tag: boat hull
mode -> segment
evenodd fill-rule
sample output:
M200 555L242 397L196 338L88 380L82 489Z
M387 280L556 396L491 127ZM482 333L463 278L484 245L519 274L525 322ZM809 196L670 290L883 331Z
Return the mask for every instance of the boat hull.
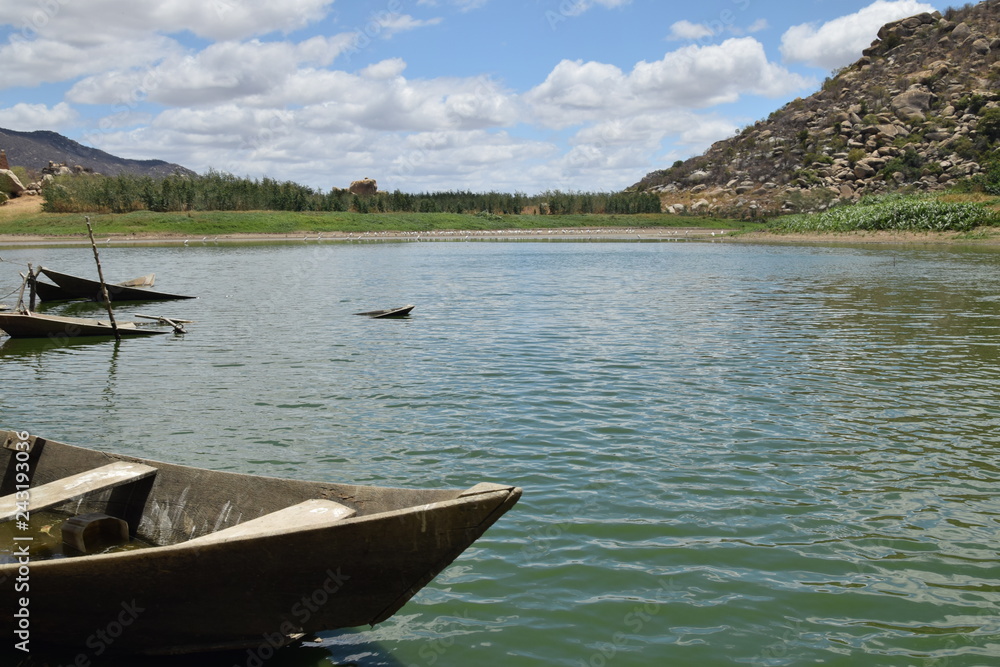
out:
M71 298L87 299L95 301L103 301L100 282L54 271L42 266L39 270L59 287L64 295L72 295ZM129 286L128 284L106 285L110 301L153 301L191 299L196 297L154 291L149 289Z
M43 338L110 337L114 336L114 330L108 321L84 318L66 317L40 314L0 313L0 329L12 338ZM123 337L139 337L169 333L169 331L137 328L134 323L122 323L118 324L118 334Z
M413 305L406 305L408 306L386 309L356 313L356 315L367 316L373 318L400 318L408 316L415 306Z
M141 515L121 493L107 492L61 508L71 513L103 512L133 519L137 536L163 546L116 553L31 563L31 636L33 645L78 649L93 644L100 631L118 624L116 636L104 649L117 652L163 654L246 647L278 646L303 634L378 623L388 618L477 539L520 498L521 489L485 483L467 490L425 491L319 483L218 472L102 453L44 440L32 483L44 483L115 461L142 462L158 470L142 499ZM326 526L298 529L293 525L218 543L191 540L315 497L333 500L357 511L357 515ZM0 628L15 627L16 594L6 585L0 595ZM18 564L0 565L0 577L16 577Z
M95 288L98 296L100 288L99 283L93 286L88 286L84 293L79 293L51 284L35 280L34 285L37 296L41 301L46 302L77 300L93 300ZM153 286L155 279L154 273L114 285L108 285L109 297L113 290L124 287L133 288L147 288ZM98 298L103 301L103 296Z

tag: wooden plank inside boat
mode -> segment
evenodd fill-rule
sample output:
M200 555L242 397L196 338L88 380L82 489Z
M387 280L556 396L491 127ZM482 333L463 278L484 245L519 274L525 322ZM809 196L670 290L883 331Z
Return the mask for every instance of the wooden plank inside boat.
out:
M157 472L156 468L137 463L130 463L120 461L57 480L32 489L30 496L30 510L35 511L50 508L93 492L114 488L149 477ZM6 521L15 517L19 510L16 494L0 497L0 521Z
M187 544L203 544L225 542L249 536L258 536L290 529L301 530L329 525L331 523L355 516L357 511L334 501L322 499L312 499L265 515L255 519L191 540Z

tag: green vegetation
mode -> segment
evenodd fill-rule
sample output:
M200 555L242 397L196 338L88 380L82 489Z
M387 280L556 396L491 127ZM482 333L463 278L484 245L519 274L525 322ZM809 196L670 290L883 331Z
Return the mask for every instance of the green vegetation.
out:
M496 214L410 213L306 212L277 211L165 213L139 211L125 214L88 214L97 235L146 235L161 236L182 235L198 238L234 234L259 235L285 235L297 239L306 233L359 234L367 232L426 232L451 230L472 231L495 231L523 229L585 228L652 228L757 229L760 225L710 218L699 218L660 214L612 215L600 214L546 215L523 215L503 216ZM0 234L87 237L82 213L41 213L20 215L9 220L0 219Z
M326 193L301 185L269 179L256 180L215 172L199 177L173 176L162 178L125 174L114 177L91 175L61 176L43 190L46 212L103 213L217 211L266 211L391 213L465 213L520 214L526 209L534 209L539 213L558 215L595 213L628 215L660 212L660 200L655 194L635 192L611 193L585 193L550 191L531 197L523 194L455 192L412 194L400 192L380 192L370 196L358 196L347 190L334 189Z
M778 232L838 232L871 231L950 231L967 232L980 226L992 226L1000 224L1000 214L980 203L949 202L922 196L906 196L897 194L877 197L865 197L854 205L835 208L818 214L789 216L780 220L772 229Z

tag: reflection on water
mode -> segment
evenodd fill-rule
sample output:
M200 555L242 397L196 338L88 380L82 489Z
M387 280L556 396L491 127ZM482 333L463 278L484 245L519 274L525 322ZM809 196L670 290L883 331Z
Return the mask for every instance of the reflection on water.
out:
M49 347L10 341L0 348L6 383L0 398L3 425L120 453L239 472L397 486L465 488L482 479L524 486L521 503L395 617L374 629L327 633L306 648L282 651L267 665L460 665L496 662L545 665L750 664L985 665L1000 652L998 554L998 358L999 254L990 250L824 247L797 248L714 244L401 243L120 249L101 250L105 271L126 277L155 271L162 290L200 295L197 301L156 304L156 314L195 320L186 336ZM91 259L80 249L5 250L3 256L82 273ZM416 303L406 321L371 320L352 313ZM246 653L196 658L191 664L246 665L255 657ZM150 308L122 305L121 318Z

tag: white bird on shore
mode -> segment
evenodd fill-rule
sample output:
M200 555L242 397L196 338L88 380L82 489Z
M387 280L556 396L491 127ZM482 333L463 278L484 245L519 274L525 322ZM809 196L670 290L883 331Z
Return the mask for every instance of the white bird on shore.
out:
M186 238L183 242L184 247L185 246L188 246L189 240L187 239Z

